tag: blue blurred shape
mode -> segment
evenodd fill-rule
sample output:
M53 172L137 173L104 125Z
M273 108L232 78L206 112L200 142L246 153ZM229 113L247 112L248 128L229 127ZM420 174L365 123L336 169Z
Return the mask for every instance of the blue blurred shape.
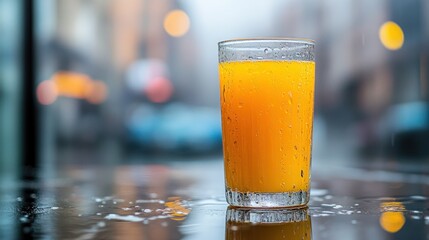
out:
M221 147L221 133L220 114L218 110L210 108L198 107L193 107L177 103L173 103L162 107L146 104L142 104L133 111L126 123L126 137L129 143L143 151L148 152L162 152L171 153L175 152L192 153L203 153L220 151Z

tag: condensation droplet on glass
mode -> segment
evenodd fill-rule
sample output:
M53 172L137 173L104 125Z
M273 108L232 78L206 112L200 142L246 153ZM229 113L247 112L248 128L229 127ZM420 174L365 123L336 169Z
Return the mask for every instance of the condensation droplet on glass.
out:
M225 102L225 98L226 98L225 94L226 88L227 87L223 86L223 92L222 90L223 94L223 102Z

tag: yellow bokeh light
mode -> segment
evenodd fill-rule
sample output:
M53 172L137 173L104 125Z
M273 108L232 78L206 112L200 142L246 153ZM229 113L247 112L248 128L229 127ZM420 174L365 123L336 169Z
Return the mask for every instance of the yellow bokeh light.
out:
M397 232L404 226L405 222L405 218L403 212L405 208L402 203L398 202L386 202L381 204L381 211L383 211L379 219L381 227L386 231L390 233L395 233Z
M384 47L385 47L390 50L397 50L401 48L404 42L404 36L403 31L399 25L394 22L390 21L389 21L387 22L386 22L380 27L379 32L379 36L380 40Z
M184 11L180 10L171 10L166 16L164 20L164 28L167 33L171 36L175 37L179 37L182 36L187 33L190 27L190 21L188 16Z

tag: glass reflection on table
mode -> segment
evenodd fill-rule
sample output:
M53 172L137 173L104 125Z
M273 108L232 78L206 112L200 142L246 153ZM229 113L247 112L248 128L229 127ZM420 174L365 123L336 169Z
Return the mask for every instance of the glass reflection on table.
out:
M230 206L227 210L226 217L226 227L225 240L258 239L291 239L308 240L312 239L312 233L311 218L308 212L308 208L294 209L253 209L235 208Z

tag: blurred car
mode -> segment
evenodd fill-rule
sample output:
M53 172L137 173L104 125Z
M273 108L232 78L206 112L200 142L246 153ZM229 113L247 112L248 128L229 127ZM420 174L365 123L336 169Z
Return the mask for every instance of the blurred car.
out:
M160 106L142 103L132 111L126 120L125 124L127 145L135 150L141 151L147 153L191 153L189 154L201 153L220 152L222 144L221 131L220 115L219 111L213 108L196 107L178 103L172 103Z

